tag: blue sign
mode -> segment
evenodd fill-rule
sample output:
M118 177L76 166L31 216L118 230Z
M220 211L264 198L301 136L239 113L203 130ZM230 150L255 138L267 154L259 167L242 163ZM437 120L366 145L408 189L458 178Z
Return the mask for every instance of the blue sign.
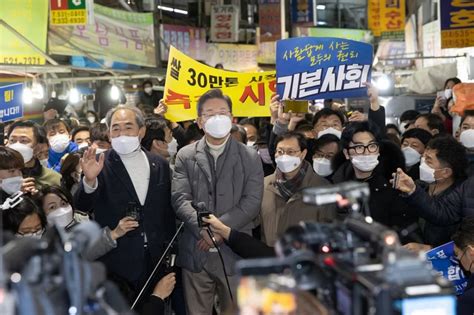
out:
M441 274L445 278L452 282L455 288L457 296L458 295L462 294L467 285L467 280L461 268L460 263L455 256L454 249L454 243L452 241L437 247L427 252L426 255L427 259L432 263L433 268Z
M23 83L19 83L0 87L0 121L5 122L19 118L23 117L22 93L23 89Z
M313 25L314 19L313 0L291 0L291 19L292 23L305 24L309 24Z
M277 41L276 69L277 81L277 92L281 99L309 100L339 98L367 97L367 89L363 83L370 82L373 56L373 47L369 44L340 38L302 37Z

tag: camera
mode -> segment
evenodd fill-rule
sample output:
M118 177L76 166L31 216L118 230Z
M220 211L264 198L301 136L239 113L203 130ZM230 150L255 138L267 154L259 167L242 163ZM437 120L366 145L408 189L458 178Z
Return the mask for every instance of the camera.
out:
M312 292L314 299L321 303L329 314L350 315L376 315L455 314L455 298L452 286L448 281L434 272L424 256L419 256L401 247L397 233L374 221L367 213L371 213L367 206L370 189L366 183L349 182L331 187L310 188L303 191L303 200L309 204L318 205L330 203L336 203L341 214L345 215L344 220L331 223L303 222L296 226L289 228L279 239L275 248L278 258L241 261L236 265L241 277L241 286L253 281L259 284L259 290L291 291L296 306L286 314L299 314L304 305L299 308L298 299L303 293ZM238 301L242 310L246 307L246 301Z

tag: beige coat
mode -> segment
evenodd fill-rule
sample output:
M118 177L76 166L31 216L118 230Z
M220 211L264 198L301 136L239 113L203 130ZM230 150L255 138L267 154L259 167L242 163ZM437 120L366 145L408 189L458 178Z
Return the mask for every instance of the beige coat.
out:
M311 187L325 186L331 184L326 180L315 173L309 168L302 182L300 190L296 193L286 202L282 197L278 189L274 184L275 180L275 173L264 178L264 191L260 217L262 229L262 237L264 242L269 246L274 246L279 237L290 227L296 225L301 221L331 222L336 216L336 210L334 206L316 206L304 204L302 200L302 190Z

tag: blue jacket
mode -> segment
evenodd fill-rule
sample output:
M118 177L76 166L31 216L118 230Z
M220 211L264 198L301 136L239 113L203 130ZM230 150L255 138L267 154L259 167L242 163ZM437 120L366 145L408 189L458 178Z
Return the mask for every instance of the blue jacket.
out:
M70 153L76 152L78 149L77 143L70 141L70 142L68 146L63 152L60 153L54 152L50 147L48 153L49 154L48 159L48 168L52 169L55 171L60 172L61 164L61 160L64 155Z

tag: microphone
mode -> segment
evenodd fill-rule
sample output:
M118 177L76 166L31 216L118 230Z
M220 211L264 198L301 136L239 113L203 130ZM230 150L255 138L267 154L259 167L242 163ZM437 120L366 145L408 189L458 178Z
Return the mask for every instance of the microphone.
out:
M72 245L72 249L76 250L78 253L82 253L87 250L91 248L100 237L101 237L102 231L100 227L96 222L92 221L86 221L79 224L73 227L66 237L64 244L68 243Z
M209 224L205 222L201 219L206 218L207 218L212 214L207 208L205 203L203 202L198 202L197 204L194 202L191 203L191 204L193 208L197 211L197 216L198 226L201 228L210 226L209 225Z

